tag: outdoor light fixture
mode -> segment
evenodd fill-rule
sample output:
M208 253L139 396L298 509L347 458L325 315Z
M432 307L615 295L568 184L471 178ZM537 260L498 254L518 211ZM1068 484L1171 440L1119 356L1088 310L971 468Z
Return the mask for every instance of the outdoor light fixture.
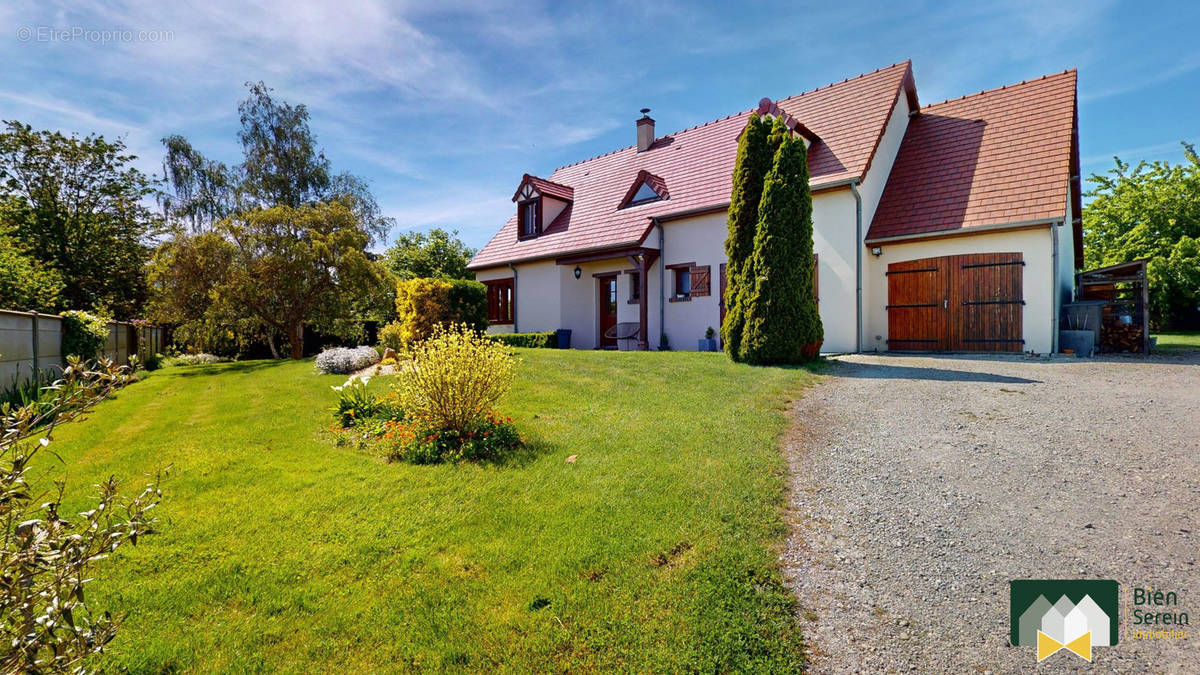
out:
M882 248L878 246L876 246L871 248L871 253L876 257L880 256L882 252Z
M576 266L574 269L574 276L577 280L581 278L582 271L580 267Z

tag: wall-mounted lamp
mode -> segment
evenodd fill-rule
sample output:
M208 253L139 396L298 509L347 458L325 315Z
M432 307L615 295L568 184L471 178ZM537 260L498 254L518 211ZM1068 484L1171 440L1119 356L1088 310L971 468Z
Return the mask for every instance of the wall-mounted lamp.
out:
M878 246L876 246L871 248L871 254L877 257L882 254L882 248Z
M575 279L577 279L577 280L581 278L582 271L580 267L576 266L573 271Z

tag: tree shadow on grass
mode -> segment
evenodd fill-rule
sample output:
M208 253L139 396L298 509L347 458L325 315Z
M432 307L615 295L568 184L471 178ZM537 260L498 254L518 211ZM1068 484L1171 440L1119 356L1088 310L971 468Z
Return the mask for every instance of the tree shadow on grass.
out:
M540 438L526 438L524 444L513 452L494 458L481 461L481 465L501 469L516 468L524 468L543 456L549 454L555 450L554 445Z
M236 362L201 365L176 366L174 370L164 374L175 377L192 377L204 375L215 375L229 373L249 373L276 367L289 362L288 360L258 360L254 361L240 361Z

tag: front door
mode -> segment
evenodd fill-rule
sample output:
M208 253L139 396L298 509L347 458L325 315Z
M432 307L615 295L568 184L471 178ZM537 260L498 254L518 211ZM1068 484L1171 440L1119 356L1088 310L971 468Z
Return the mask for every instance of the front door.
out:
M598 278L599 294L598 298L599 316L599 331L600 335L599 342L601 348L617 348L617 342L615 337L606 337L617 322L617 276L606 276Z

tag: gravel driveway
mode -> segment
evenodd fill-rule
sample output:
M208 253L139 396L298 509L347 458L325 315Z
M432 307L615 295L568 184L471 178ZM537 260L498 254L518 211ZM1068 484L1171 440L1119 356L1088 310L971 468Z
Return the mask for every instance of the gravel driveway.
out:
M1200 353L1181 356L1102 360L1028 360L1013 358L854 356L835 358L824 381L796 404L797 428L786 450L792 473L793 535L784 556L785 574L801 601L801 616L814 672L897 671L1009 672L1034 669L1034 649L1008 646L1008 581L1017 578L1111 578L1128 585L1176 591L1193 624L1186 639L1128 639L1093 652L1096 671L1200 672L1200 551ZM1064 651L1049 658L1039 669L1090 669L1086 662Z

